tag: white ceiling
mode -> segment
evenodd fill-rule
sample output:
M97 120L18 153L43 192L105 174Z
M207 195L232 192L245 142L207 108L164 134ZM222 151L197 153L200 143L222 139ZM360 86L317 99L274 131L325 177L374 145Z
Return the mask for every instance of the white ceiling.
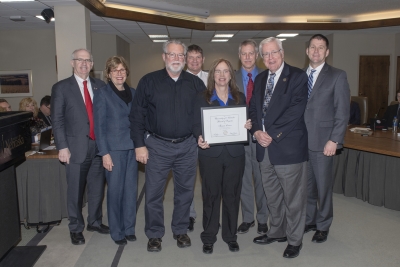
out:
M222 21L226 22L236 18L234 22L248 23L253 18L260 18L258 22L268 22L289 21L295 17L300 21L306 18L338 18L344 21L354 21L358 18L382 18L399 17L400 11L400 0L334 0L288 0L284 1L260 0L189 0L150 0L154 2L166 2L171 4L182 5L210 10L210 18L201 21L206 23ZM217 31L201 31L137 22L99 17L91 13L91 28L93 32L118 35L130 43L152 43L149 34L166 34L173 38L183 39L187 43L208 43ZM0 30L54 29L54 21L48 24L36 18L44 8L52 8L57 5L81 5L74 0L42 0L33 2L0 2ZM218 31L218 33L233 33L234 37L230 41L238 42L248 38L261 39L281 33L283 31ZM392 27L358 30L356 32L365 32L400 33L400 26ZM308 39L310 35L317 33L329 34L335 31L298 31L301 35L297 39ZM22 22L10 21L9 16L21 16L26 19Z

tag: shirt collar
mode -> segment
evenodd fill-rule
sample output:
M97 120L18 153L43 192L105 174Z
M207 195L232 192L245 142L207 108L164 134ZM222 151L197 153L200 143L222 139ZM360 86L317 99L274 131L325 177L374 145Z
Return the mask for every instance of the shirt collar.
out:
M275 72L276 76L275 77L281 76L280 75L283 69L285 62L283 62L279 69ZM271 73L269 70L269 75L271 75Z
M85 80L80 77L74 73L74 76L77 81L79 84L83 84L83 80L84 82ZM87 77L86 81L87 81L90 82L89 79L89 77Z
M225 104L218 96L215 89L213 91L213 95L212 95L210 100L211 102L217 100L218 100L218 101L220 104L221 106L221 102L225 107ZM231 90L229 87L228 92L228 99L232 99L233 101L233 98L231 94Z
M252 75L252 76L253 81L258 74L258 70L256 66L255 66L251 72L250 72ZM247 78L249 77L247 76L249 72L248 73L242 66L241 69L242 77Z
M319 73L322 69L325 64L325 62L323 62L323 63L316 68L315 67L316 72L318 72ZM307 68L307 73L308 73L313 69L309 64L308 70Z

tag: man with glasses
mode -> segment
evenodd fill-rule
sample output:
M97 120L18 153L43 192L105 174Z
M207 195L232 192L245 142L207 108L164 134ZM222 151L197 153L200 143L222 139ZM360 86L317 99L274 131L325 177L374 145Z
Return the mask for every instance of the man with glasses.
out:
M105 234L109 234L109 227L102 224L102 206L105 182L104 171L101 156L97 155L98 150L94 133L93 106L93 91L105 86L105 82L88 76L93 66L93 59L90 51L83 49L77 49L72 53L70 63L73 68L74 74L70 77L60 81L53 85L51 101L51 117L56 146L59 151L58 157L61 162L65 163L68 188L67 189L67 207L68 211L70 236L72 244L79 245L86 243L82 232L83 232L85 224L82 214L83 195L85 190L85 185L87 185L88 216L87 221L87 230Z
M307 194L307 161L308 157L307 132L303 114L307 103L307 77L304 71L284 63L284 52L281 40L271 37L261 41L259 48L264 64L269 69L256 76L253 96L250 102L249 113L253 124L251 132L257 140L256 153L257 159L260 163L260 169L270 215L270 227L267 234L254 238L253 242L262 245L278 242L289 242L283 254L284 258L293 258L298 256L302 247L302 241L305 223Z
M46 125L50 126L52 125L51 118L51 108L50 110L51 104L51 97L47 95L41 99L40 104L38 115L38 117L44 121Z
M332 194L334 178L333 175L333 157L336 153L336 150L342 147L343 142L350 114L350 91L346 73L327 64L325 60L329 53L329 42L327 38L319 33L311 37L306 52L309 59L309 67L307 68L308 82L308 101L306 110L304 115L308 133L308 152L309 156L308 175L308 190L307 211L305 233L312 231L316 231L312 239L313 243L321 243L326 241L333 218L333 211Z
M197 143L192 133L193 113L193 108L195 96L206 89L202 80L196 76L183 71L185 63L186 48L185 44L178 40L171 40L164 43L162 57L166 68L148 74L141 78L137 87L130 114L131 126L131 136L134 141L137 161L146 164L145 211L145 234L149 239L147 250L151 252L161 251L161 238L165 235L163 200L164 192L169 173L172 168L174 185L174 208L171 225L174 239L176 239L178 247L187 247L192 245L187 232L189 224L189 209L192 202L197 163Z
M254 199L255 201L257 210L256 217L258 224L257 233L262 235L267 233L268 229L267 223L268 219L268 210L265 196L258 162L256 158L256 143L251 141L250 144L245 146L245 159L246 157L245 167L242 184L241 197L241 205L243 222L238 228L238 234L248 233L250 227L255 226L254 217ZM249 104L254 88L254 81L260 71L255 64L258 57L258 47L256 42L250 38L242 42L239 47L239 58L241 62L241 68L235 74L237 84L241 92L245 93L247 106Z

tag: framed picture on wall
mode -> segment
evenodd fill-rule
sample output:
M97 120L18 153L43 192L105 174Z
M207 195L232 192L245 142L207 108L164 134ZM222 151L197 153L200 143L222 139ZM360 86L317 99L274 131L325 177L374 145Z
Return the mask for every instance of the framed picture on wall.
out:
M17 71L0 71L0 97L17 97L32 96L33 94L32 74L32 70L21 70Z
M105 72L101 71L91 71L90 75L95 78L99 79L107 83L107 79L105 78L103 74Z

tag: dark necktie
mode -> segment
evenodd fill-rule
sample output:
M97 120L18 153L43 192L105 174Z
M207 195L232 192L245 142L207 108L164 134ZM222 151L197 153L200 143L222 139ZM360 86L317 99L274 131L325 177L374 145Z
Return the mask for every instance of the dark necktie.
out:
M249 105L250 99L251 99L254 86L254 83L252 79L252 74L250 73L248 73L249 80L247 85L246 92L246 104Z
M274 78L276 74L275 73L271 73L273 74L270 74L270 78L269 78L267 83L265 96L263 106L263 119L265 116L272 96L272 92L274 85Z
M312 91L313 85L313 75L316 70L315 69L311 69L310 73L308 77L308 99L310 96Z
M86 108L89 120L90 125L90 129L89 136L92 140L95 140L94 128L93 111L93 106L92 102L88 89L87 85L87 81L83 81L84 89L84 95Z

